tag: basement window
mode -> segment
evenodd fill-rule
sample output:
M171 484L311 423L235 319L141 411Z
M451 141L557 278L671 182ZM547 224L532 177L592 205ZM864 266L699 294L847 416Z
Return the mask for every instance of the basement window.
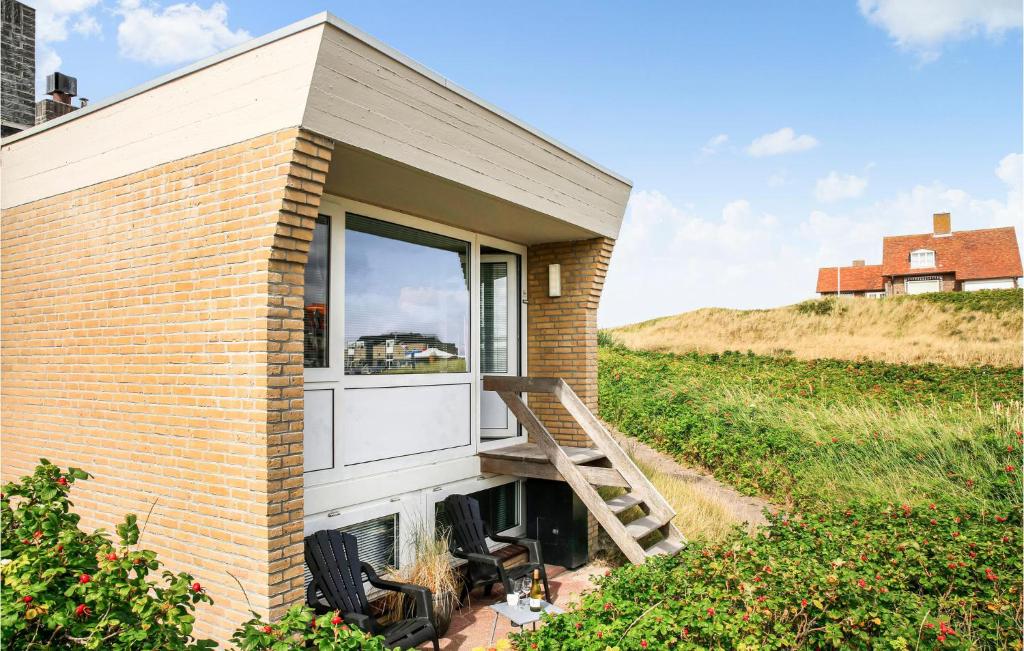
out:
M482 518L490 524L492 531L498 534L509 530L519 525L520 504L519 495L520 482L514 481L508 483L468 494L468 496L478 501ZM435 528L438 533L451 529L451 522L446 513L444 502L440 501L435 504Z
M921 268L931 268L935 267L935 252L931 250L916 250L911 252L910 257L910 267L914 269Z
M385 516L337 528L338 532L349 533L356 537L360 561L365 562L372 566L379 574L383 574L388 567L398 567L399 516L396 512ZM308 587L312 580L312 575L308 567L304 564L304 586Z

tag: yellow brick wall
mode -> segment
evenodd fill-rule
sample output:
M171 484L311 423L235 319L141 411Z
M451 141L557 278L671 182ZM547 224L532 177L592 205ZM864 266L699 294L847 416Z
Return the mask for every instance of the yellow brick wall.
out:
M5 481L29 472L40 457L84 468L96 476L72 494L85 526L111 529L130 511L147 520L142 545L156 550L171 569L192 571L207 588L217 605L198 613L198 633L224 639L248 614L246 600L232 576L238 577L253 608L267 614L302 598L302 366L303 270L332 146L328 139L289 129L4 211L2 217L2 428L2 474Z
M529 247L527 261L528 323L527 343L529 375L539 377L562 377L593 412L597 413L597 310L614 243L608 237L587 240L538 245ZM529 394L529 404L555 438L564 445L587 446L593 445L572 417L552 397L539 394ZM548 267L551 263L561 266L561 297L548 297ZM588 519L588 535L591 554L597 549L598 524L591 514Z

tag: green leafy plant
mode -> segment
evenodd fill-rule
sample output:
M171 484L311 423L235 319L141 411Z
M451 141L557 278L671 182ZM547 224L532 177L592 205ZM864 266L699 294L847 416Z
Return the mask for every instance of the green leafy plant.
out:
M823 298L807 300L792 306L798 313L806 315L829 316L843 313L846 309L841 300L834 297L827 297Z
M150 577L162 567L154 552L137 548L140 534L136 516L129 514L117 528L118 541L112 541L101 529L89 534L79 528L80 517L72 511L69 493L74 483L90 476L78 468L61 469L44 459L31 475L5 485L0 505L2 536L2 614L0 620L5 647L21 649L205 649L217 646L213 641L193 638L194 610L198 602L213 603L200 584L190 574L164 571L159 582Z
M938 292L902 297L898 300L913 300L924 301L946 306L956 310L985 312L996 314L1013 314L1019 319L1024 303L1024 289L1004 289L1000 290L986 290L967 292Z
M1022 619L1021 592L1021 509L981 515L962 512L937 503L920 509L904 505L873 506L773 518L763 533L752 537L738 531L722 544L691 547L675 557L660 557L640 566L625 566L598 580L598 590L587 594L571 612L549 620L538 631L515 636L517 649L604 651L609 646L623 649L772 648L1020 648Z
M231 642L241 651L288 651L313 648L323 651L361 650L370 651L381 651L385 649L383 637L370 635L346 625L338 613L328 613L317 617L307 605L293 606L281 619L273 623L266 622L254 613L254 617L239 628L232 637Z

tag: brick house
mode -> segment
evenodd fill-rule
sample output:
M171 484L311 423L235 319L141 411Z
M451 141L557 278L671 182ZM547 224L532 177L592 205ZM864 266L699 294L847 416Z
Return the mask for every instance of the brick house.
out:
M417 521L432 527L440 500L454 492L478 494L498 530L523 534L528 512L523 475L488 472L481 455L527 442L527 435L500 398L481 387L483 375L560 376L592 408L596 403L596 313L608 264L631 183L329 14L324 12L121 94L2 140L2 475L7 480L29 472L40 457L85 468L96 476L75 494L85 525L111 528L127 511L144 515L153 507L143 544L158 551L172 569L187 569L201 577L217 604L199 616L200 632L222 638L248 615L246 598L258 612L274 616L304 597L303 536L327 526L355 531L375 564L406 562ZM367 340L387 348L395 333L422 333L426 360L415 365L344 365ZM552 399L541 396L529 404L560 443L581 443L580 425ZM591 517L583 537L597 529Z
M1024 275L1015 228L1009 227L952 232L950 213L938 213L933 216L933 233L884 237L881 265L865 265L862 259L847 267L824 267L819 269L816 290L822 296L840 294L844 295L876 297L943 291L970 291L1019 287L1019 278Z

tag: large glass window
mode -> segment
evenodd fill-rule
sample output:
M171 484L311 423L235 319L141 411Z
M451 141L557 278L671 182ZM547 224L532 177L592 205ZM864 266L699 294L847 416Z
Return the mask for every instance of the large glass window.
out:
M328 217L321 215L316 222L305 272L304 305L304 367L309 368L326 368L328 364L328 317L329 295L330 253L330 222Z
M469 316L470 294L468 279L470 244L458 239L348 213L346 217L345 246L345 374L468 373Z

